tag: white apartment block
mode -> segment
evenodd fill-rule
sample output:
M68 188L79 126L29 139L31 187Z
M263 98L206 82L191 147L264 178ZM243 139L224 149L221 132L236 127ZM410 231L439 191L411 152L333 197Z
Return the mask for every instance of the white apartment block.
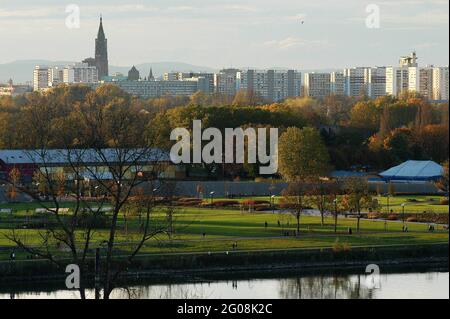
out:
M365 80L366 93L369 98L374 99L386 95L386 67L376 67L372 68L365 68Z
M386 67L386 95L398 96L404 92L407 92L409 89L409 67L405 66L400 67Z
M433 99L433 67L409 67L409 73L408 90L411 92L416 92L428 99Z
M77 83L94 83L98 82L98 71L96 67L90 66L86 63L78 63L72 66L65 67L63 71L63 82L68 84Z
M446 101L450 100L449 99L449 67L448 66L444 67L437 67L433 68L433 100Z
M206 78L193 78L180 81L179 80L171 81L159 81L161 80L153 81L128 81L128 80L105 82L116 85L129 94L143 98L155 98L165 96L190 96L201 90L207 83ZM93 87L95 87L99 84L94 84Z
M284 71L272 70L245 70L237 73L237 88L250 91L256 94L268 102L278 102L290 97L297 97L301 95L301 91L302 81L300 72L293 70Z
M305 73L304 78L303 86L304 90L304 95L310 97L318 99L322 99L331 95L331 73Z
M168 73L164 73L163 78L164 81L175 81L180 80L179 75L181 74L178 72L170 72Z
M53 67L49 68L49 86L53 87L58 85L64 83L64 67L54 66L56 67Z
M333 72L330 74L331 90L331 94L336 95L341 95L341 96L345 95L345 78L344 73L340 72Z
M365 74L366 68L364 67L357 67L353 68L344 69L345 85L345 95L352 97L357 97L363 95L361 94L366 94Z
M33 90L36 91L40 91L48 89L50 86L51 81L50 80L52 75L48 66L36 66L33 72Z
M238 72L241 72L237 69L225 69L218 72L220 73L215 74L214 82L215 88L217 93L229 96L235 96L237 92L237 76Z
M182 81L186 80L199 79L202 83L206 80L206 84L203 85L203 89L201 90L205 93L210 94L214 93L215 89L215 77L214 73L196 72L171 72L163 74L163 81Z

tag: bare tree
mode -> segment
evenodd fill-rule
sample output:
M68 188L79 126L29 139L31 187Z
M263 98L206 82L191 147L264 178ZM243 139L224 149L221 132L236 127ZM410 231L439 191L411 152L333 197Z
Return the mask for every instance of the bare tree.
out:
M370 195L368 183L366 178L358 177L353 177L345 180L344 188L346 193L345 198L345 204L347 208L355 211L357 219L357 232L360 232L360 221L362 217L361 213L363 208L368 208L372 207L373 203L371 195Z
M288 187L283 191L283 200L287 207L291 213L296 219L297 225L297 237L300 233L300 229L301 215L307 206L308 184L302 180L298 180L293 182L289 183Z
M335 183L330 181L327 179L320 178L313 182L308 192L308 202L315 206L319 210L321 217L321 225L324 226L325 224L325 215L327 212L334 211L334 202L336 191L336 187Z
M161 186L160 176L169 161L168 154L152 147L151 135L145 131L150 116L130 107L132 98L114 87L106 86L88 94L82 102L74 106L74 110L67 117L56 117L57 108L52 108L52 103L43 103L42 107L34 106L30 107L30 113L24 121L24 126L28 132L30 141L35 150L27 151L27 155L36 167L33 186L21 187L20 191L29 195L42 206L48 219L45 227L39 229L40 245L28 245L18 231L13 230L8 238L24 251L48 260L62 269L61 256L69 257L71 264L77 264L84 273L88 273L94 248L102 247L104 256L101 260L100 276L104 299L108 299L115 286L117 279L132 262L148 241L160 233L167 233L167 227L152 224L155 205L155 189ZM123 214L130 206L141 218L141 226L124 251L118 240ZM102 242L97 235L101 228L107 239ZM80 290L81 298L87 298L83 286ZM65 202L70 202L71 209L64 208ZM12 185L13 181L8 178L7 183ZM62 165L64 171L57 171ZM94 188L95 198L91 197Z

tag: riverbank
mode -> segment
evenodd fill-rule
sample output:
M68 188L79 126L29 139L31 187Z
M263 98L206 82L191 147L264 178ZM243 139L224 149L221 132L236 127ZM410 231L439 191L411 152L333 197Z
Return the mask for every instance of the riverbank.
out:
M401 245L362 247L354 247L350 249L338 251L330 248L325 248L254 251L238 251L230 252L171 254L152 254L138 256L135 260L121 276L121 280L125 281L148 280L154 281L177 280L189 281L198 278L238 275L246 276L253 273L270 274L300 270L314 272L330 270L359 269L359 272L364 273L365 267L370 264L377 264L380 268L405 267L418 267L429 266L448 267L449 243L441 244L415 245L407 246ZM58 269L48 261L40 260L27 260L29 261L0 262L0 287L13 284L24 284L58 282L63 282L66 275L63 269ZM93 261L90 260L89 268L86 275L88 280L92 282L93 274Z

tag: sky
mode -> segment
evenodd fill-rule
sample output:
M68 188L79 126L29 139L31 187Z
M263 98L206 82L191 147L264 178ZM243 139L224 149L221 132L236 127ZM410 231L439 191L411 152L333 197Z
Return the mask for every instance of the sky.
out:
M18 60L41 59L57 61L78 61L94 55L94 40L97 32L99 16L103 15L105 32L108 39L110 64L122 66L151 62L175 61L216 68L229 67L285 67L301 69L317 69L340 68L350 66L373 66L396 65L400 56L409 54L413 50L417 50L420 64L449 65L449 0L443 0L274 0L129 0L125 1L109 0L0 0L0 64ZM66 6L76 4L80 10L80 28L66 28L66 20L70 13L66 13ZM380 28L367 28L366 19L374 11L366 12L367 6L375 4L380 11Z

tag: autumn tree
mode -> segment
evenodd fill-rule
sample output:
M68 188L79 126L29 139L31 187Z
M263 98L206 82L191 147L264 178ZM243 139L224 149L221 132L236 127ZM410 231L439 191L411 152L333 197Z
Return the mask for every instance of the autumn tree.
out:
M330 168L328 151L323 141L319 132L313 128L306 128L302 129L294 128L288 128L281 136L279 140L279 171L283 177L289 181L302 180L324 176L328 173Z
M11 182L8 187L8 192L7 190L8 197L11 201L15 201L18 195L18 188L20 187L21 177L21 173L19 169L15 168L14 168L12 169L11 169L8 175L9 175L9 179Z
M449 161L447 160L443 165L444 170L443 171L443 175L441 179L436 183L437 187L448 195L449 189Z
M288 128L286 132L281 135L279 143L279 170L281 174L289 183L288 187L284 192L284 197L297 221L297 232L300 233L300 220L302 213L308 204L306 199L309 191L309 182L314 181L327 174L329 170L329 155L318 131L312 128L306 128L302 129L294 128Z

